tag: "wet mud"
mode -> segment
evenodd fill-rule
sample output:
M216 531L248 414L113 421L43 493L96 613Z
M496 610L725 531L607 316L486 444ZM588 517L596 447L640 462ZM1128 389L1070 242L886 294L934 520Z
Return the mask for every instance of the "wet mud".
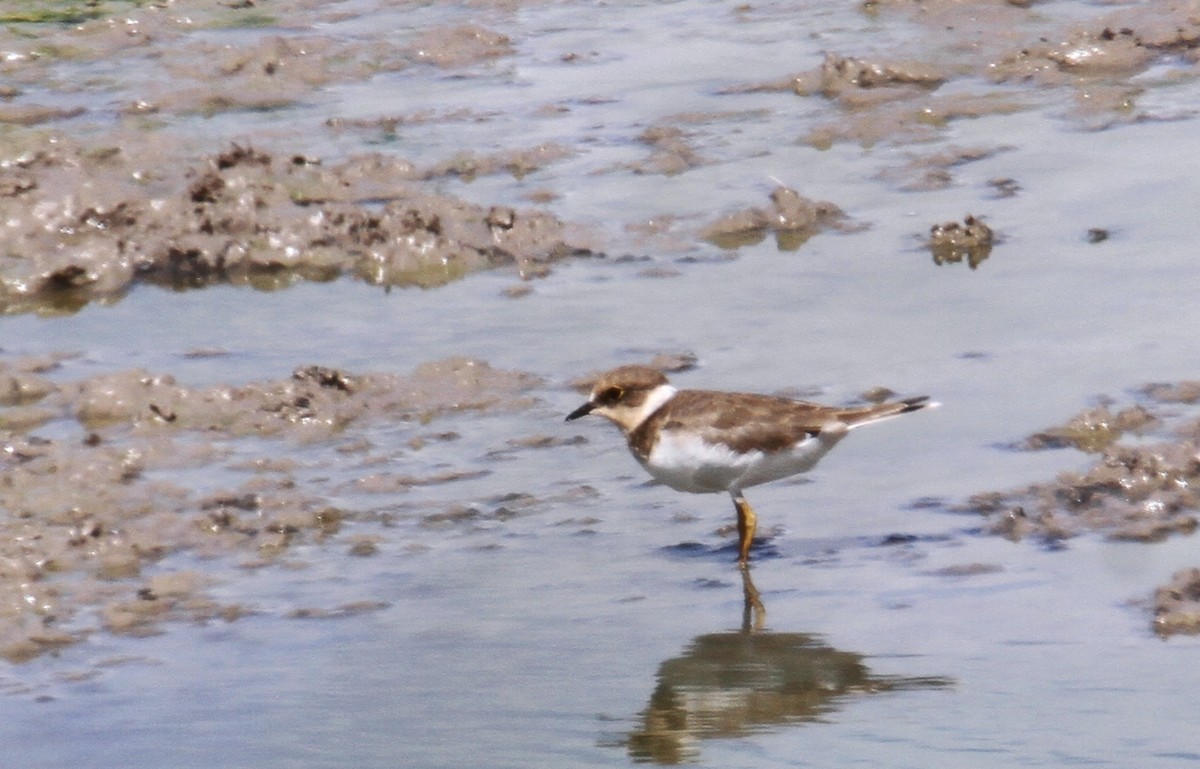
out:
M910 153L906 162L883 169L879 174L880 178L893 184L898 190L906 192L920 192L947 189L956 185L955 170L970 163L992 158L1014 148L1010 145L994 146L973 146L963 147L955 146L932 153ZM996 179L989 184L995 189L997 197L1015 195L1018 187L1013 179Z
M1174 536L1194 534L1200 524L1200 409L1200 383L1187 381L1173 384L1160 383L1146 384L1133 392L1137 402L1119 409L1110 399L1071 418L1064 423L1030 435L1010 446L1013 450L1030 451L1069 449L1086 453L1090 459L1083 469L1013 490L983 492L954 509L984 517L983 531L1015 540L1034 539L1052 548L1062 547L1067 540L1085 534L1099 534L1114 541L1152 543ZM1152 603L1154 630L1161 634L1200 633L1197 609L1197 571L1193 569L1177 573L1170 584L1157 588Z
M923 2L885 0L865 3L864 11L880 18L901 16L914 25L914 34L894 57L863 58L850 51L829 51L819 67L778 81L749 84L738 90L790 91L799 97L825 99L837 109L839 117L812 130L803 140L819 148L845 141L868 145L929 140L951 121L1020 111L1043 101L1050 90L1064 89L1072 94L1067 116L1089 131L1156 116L1138 108L1138 99L1153 79L1132 80L1162 61L1181 58L1194 69L1200 24L1190 3L1174 2L1109 10L1097 7L1095 16L1066 22L1037 17L1037 4L1020 2ZM950 89L947 84L971 82L969 86ZM1017 86L999 90L994 85Z
M348 275L383 286L437 286L477 270L511 264L523 278L542 275L553 260L619 245L595 243L547 211L502 200L483 206L439 193L429 182L450 176L467 180L500 172L517 178L586 150L552 141L500 152L463 146L439 159L404 159L394 154L323 159L301 142L268 150L230 144L223 151L198 153L162 128L186 116L278 110L302 104L322 89L400 71L470 79L518 55L521 42L506 24L433 24L411 36L327 36L320 26L352 19L354 12L296 0L265 7L255 3L92 4L3 10L0 121L6 129L0 159L0 216L6 223L6 247L0 255L0 312L70 312L90 301L114 301L139 282L190 289L225 281L268 289ZM915 37L893 55L830 50L818 67L774 80L724 88L724 93L771 92L783 99L822 99L838 116L804 138L818 147L838 142L908 144L934 137L949 121L1034 108L1058 90L1073 94L1068 116L1092 130L1115 122L1173 118L1138 109L1138 96L1157 82L1195 76L1200 24L1188 3L1168 2L1145 8L1096 9L1093 16L1066 22L1037 16L1036 4L1004 2L882 2L864 3L863 13L910 22ZM692 249L704 242L734 250L772 234L789 251L820 231L851 226L838 205L807 199L780 185L769 205L732 212L690 233ZM725 115L684 114L639 128L626 139L649 150L645 157L607 172L678 175L710 162L697 134ZM485 121L495 116L488 109L434 109L364 118L330 117L325 126L333 136L353 131L383 144L409 125ZM952 167L999 150L973 147L954 156L916 156L906 168L882 170L904 191L930 190L952 184ZM977 221L935 230L930 244L938 264L963 261L976 268L992 245ZM105 85L118 107L106 113L79 100L78 65L98 62L139 72L154 63L140 79L111 78ZM575 67L594 53L561 55L559 66ZM744 6L732 17L746 21L771 10ZM997 195L1014 195L1019 184L996 179ZM544 205L558 194L547 188L529 200ZM1189 67L1159 74L1153 68L1165 62ZM550 103L548 115L570 109Z
M899 738L936 750L1037 763L1039 735L1005 734L946 703L922 710L925 733L873 730L885 717L854 720L853 706L904 714L910 701L963 680L1000 708L1055 710L1054 691L1011 691L1010 650L1040 646L1038 673L1098 615L1053 626L1020 622L1076 598L1010 565L1006 552L1061 562L1076 586L1084 565L1056 554L1076 537L1145 544L1192 535L1200 520L1200 383L1150 384L1003 447L1078 461L1073 471L1019 488L984 491L960 506L935 562L929 538L894 531L885 511L838 498L870 516L826 517L820 526L875 527L867 538L819 537L807 528L808 488L795 495L795 518L769 522L762 567L795 576L748 603L743 628L706 615L729 588L730 535L689 500L625 493L646 483L633 465L576 462L602 449L564 426L541 377L447 354L508 328L523 347L518 365L584 390L604 347L624 358L695 345L670 316L657 343L618 333L633 303L601 305L612 286L671 290L710 270L712 298L732 308L701 354L752 379L753 343L855 361L795 378L810 389L861 364L858 345L822 346L891 323L843 322L856 309L956 315L954 302L870 302L877 282L904 298L885 242L860 250L842 233L890 229L932 287L963 280L998 302L1022 288L1005 237L1028 253L1056 253L1029 237L1048 197L1065 193L1023 162L1047 121L1085 145L1090 131L1193 117L1173 87L1200 78L1200 19L1192 2L1074 4L1017 0L876 0L824 9L811 27L808 5L638 5L636 28L584 4L107 1L0 5L0 313L65 314L154 287L199 292L221 283L271 290L334 280L439 291L390 297L389 311L452 296L445 324L371 370L335 368L320 349L250 383L221 372L222 350L198 350L213 385L189 385L152 341L0 361L0 655L13 671L4 692L39 693L9 681L92 665L85 658L158 646L126 640L198 623L158 649L176 677L196 651L237 657L225 680L201 668L194 681L243 698L270 698L285 761L318 712L344 706L299 687L293 704L278 698L280 678L245 660L250 631L268 634L263 654L288 662L292 634L319 650L304 685L356 680L347 661L370 666L366 696L352 703L365 722L423 697L430 707L385 731L378 754L367 755L333 722L321 738L333 762L437 764L460 742L464 765L489 754L537 764L548 752L576 755L595 732L630 761L676 764L730 749L784 764L795 750L761 751L757 734L795 730L815 757L824 722L842 725L829 755L876 763ZM136 673L85 692L53 687L86 750L119 751L106 722L157 701ZM1149 581L1091 606L1139 595L1134 634L1200 634L1200 571L1186 568L1153 592ZM1035 680L1085 700L1057 711L1065 739L1094 733L1090 715L1123 712L1114 697L1156 690L1119 678L1097 687L1093 667L1067 665ZM1146 233L1126 218L1090 214L1055 225L1099 260ZM759 282L724 287L740 250L764 242L792 252L815 238L817 259L758 259ZM922 373L963 394L957 372L993 356L986 337L962 336L963 345ZM732 58L729 72L678 63L644 74L699 41ZM940 618L974 613L988 600L987 636L946 633ZM497 668L480 680L477 660L531 647L562 652ZM126 317L132 306L64 319L8 319L15 328ZM921 489L920 525L943 529L938 488ZM579 281L594 281L588 324L566 315ZM649 364L670 372L698 366L697 354L661 354ZM754 291L787 264L790 295ZM508 277L498 292L491 275L454 289L441 286L487 269ZM976 447L1019 438L984 428L967 437ZM1100 185L1070 191L1083 201L1130 193ZM629 657L649 626L663 651ZM582 699L565 682L602 668ZM219 291L221 302L266 302L257 292ZM371 638L346 661L340 633ZM356 296L355 286L320 286L305 295ZM510 737L524 725L543 730L535 747ZM915 485L939 469L935 459L904 478ZM691 596L679 573L720 591ZM524 687L527 705L487 696ZM991 305L972 296L967 326ZM167 292L145 291L148 303L175 302ZM536 348L595 344L593 353ZM565 267L575 256L623 255ZM405 760L425 742L433 760ZM703 29L680 40L675 21ZM799 606L815 623L788 624ZM985 555L956 552L968 537ZM908 347L915 362L937 345Z
M449 483L484 472L475 468L417 472L397 458L385 473L363 430L383 421L410 427L409 453L452 436L429 429L440 416L453 413L521 410L534 403L529 391L541 381L527 373L497 370L478 360L450 359L426 363L409 374L353 373L320 366L300 367L290 378L233 386L187 387L167 376L133 369L61 383L48 377L62 361L0 358L0 507L7 512L0 524L0 656L16 662L80 640L98 629L132 635L155 633L164 620L231 621L257 610L250 604L217 602L206 592L214 577L193 569L155 568L171 556L232 560L243 570L286 562L299 543L325 543L362 558L376 553L379 535L353 525L380 522L373 512L343 508L328 502L337 482L307 473L301 461L281 455L261 441L328 447L327 472L340 464L348 489L400 493L419 486ZM362 608L295 609L296 617L351 616ZM206 467L230 485L214 489L194 471Z
M522 278L545 274L547 263L589 249L552 214L502 201L482 206L439 193L429 182L449 176L471 179L496 172L520 177L570 154L570 149L551 143L498 153L463 148L443 159L415 163L390 155L341 156L326 162L301 142L269 151L230 141L222 151L196 152L194 143L165 129L182 118L241 112L268 112L300 105L324 88L406 69L470 77L473 69L513 55L515 47L507 35L475 24L433 25L408 38L319 34L321 23L345 21L347 13L307 2L210 4L189 2L148 4L111 3L0 10L9 25L0 31L5 87L0 96L0 217L6 224L0 258L0 313L69 313L92 301L114 301L138 283L181 289L228 282L275 290L305 280L325 281L348 275L381 286L438 286L480 269L511 265ZM78 66L94 62L143 73L130 82L117 75L105 82L108 97L117 100L116 113L54 103L79 99ZM387 132L408 121L465 119L455 113L328 121L331 133L354 129Z
M1114 540L1154 542L1176 533L1189 533L1196 529L1198 500L1193 487L1200 478L1200 431L1195 413L1185 417L1172 405L1144 396L1146 402L1115 410L1109 404L1086 410L1062 424L1033 434L1013 445L1013 449L1031 451L1070 448L1091 454L1092 462L1081 471L1064 473L1052 481L1035 483L1018 490L982 493L972 498L964 509L985 516L987 531L1016 539L1034 537L1051 544L1087 532L1099 532ZM1188 384L1164 391L1155 386L1143 388L1142 393L1188 391Z
M979 218L967 214L961 224L955 221L932 225L926 245L932 254L933 262L939 266L950 264L965 263L973 270L977 268L990 256L995 238L993 230Z
M321 27L354 17L354 8L306 1L218 4L181 0L173 3L0 6L0 222L0 313L70 313L90 302L115 302L139 284L191 290L228 282L268 290L347 277L382 286L437 287L478 270L507 268L522 279L543 276L559 259L624 250L625 243L601 241L548 210L561 191L551 182L519 198L478 203L445 193L439 183L501 174L519 179L586 153L603 131L509 149L468 145L410 157L391 145L411 126L480 124L496 117L495 107L378 108L376 115L321 117L321 147L344 140L384 146L389 152L322 155L302 129L250 145L222 135L206 145L171 130L191 118L266 114L320 101L322 89L404 71L452 81L480 77L522 56L521 26L501 23L506 3L489 23L431 24L412 36L369 30L351 36L324 34ZM381 494L475 478L479 468L415 472L381 470L361 427L388 421L421 426L455 411L527 407L537 378L462 360L436 362L410 375L349 372L307 365L287 379L240 386L187 387L160 373L130 370L62 383L59 359L0 359L0 502L4 507L0 654L19 660L76 640L99 627L125 633L151 632L164 617L230 620L254 608L218 605L207 597L203 576L153 574L152 565L176 553L236 555L252 566L280 559L297 542L332 540L353 556L369 557L380 545L372 532L344 532L362 513L330 506L328 490L301 483L298 460L252 455L255 439L327 444L357 466L353 489ZM1062 104L1063 117L1082 130L1181 116L1141 106L1142 93L1158 84L1198 77L1200 21L1191 2L1081 9L1065 22L1026 2L870 0L862 13L912 25L902 49L866 53L835 44L818 65L763 81L721 86L719 94L767 93L783 112L803 99L829 116L796 139L818 148L838 144L918 146L956 121ZM1090 530L1119 540L1152 541L1196 528L1194 485L1200 472L1195 428L1171 410L1199 399L1200 385L1146 388L1130 408L1101 407L1025 440L1025 449L1068 447L1095 453L1093 466L1053 481L979 496L968 505L990 532L1056 543ZM819 233L856 231L871 224L833 202L809 198L780 182L765 201L718 216L688 212L628 211L625 234L670 239L675 250L736 249L773 237L781 250L794 250ZM603 167L596 173L680 176L718 161L706 133L721 121L758 119L716 112L632 120L609 142L631 146L638 159ZM900 193L952 188L957 168L1007 150L998 145L912 153L899 166L890 152L877 173ZM936 264L981 266L997 240L988 224L972 216L934 226L926 242ZM548 507L556 501L517 495L423 513L424 527L471 525ZM178 470L215 466L246 474L246 481L216 492L173 479ZM557 436L518 437L492 456L564 446ZM545 121L594 96L580 92L533 110ZM104 65L103 99L90 98L80 67ZM413 432L410 451L460 437L437 429ZM564 51L553 65L578 68L608 53ZM988 182L997 198L1021 194L1020 180L1004 177ZM747 4L728 17L732 23L780 11ZM649 269L642 275L665 279L686 266ZM695 357L681 356L661 366L694 366ZM514 299L529 293L523 283L506 294ZM561 499L592 493L576 487Z
M778 186L770 194L770 207L751 207L728 214L705 226L700 233L701 238L725 249L732 249L761 242L769 234L774 235L779 250L794 251L814 235L826 230L853 231L859 227L850 222L846 214L834 203L809 199L788 187Z
M1179 571L1173 575L1169 583L1156 589L1152 598L1153 622L1153 629L1164 637L1179 633L1190 634L1200 634L1200 568L1192 568Z
M247 284L263 290L283 288L299 280L325 281L349 275L376 285L435 287L481 269L507 265L528 276L542 274L549 263L587 250L572 243L565 224L546 212L502 206L481 206L428 191L419 184L420 173L407 162L381 156L362 156L328 166L306 155L279 156L240 145L178 171L170 158L122 144L99 148L47 137L0 163L0 215L7 223L6 251L0 259L0 312L70 312L91 301L117 299L138 282L179 289L222 283ZM481 172L476 161L460 160L465 165ZM507 165L534 162L510 158Z

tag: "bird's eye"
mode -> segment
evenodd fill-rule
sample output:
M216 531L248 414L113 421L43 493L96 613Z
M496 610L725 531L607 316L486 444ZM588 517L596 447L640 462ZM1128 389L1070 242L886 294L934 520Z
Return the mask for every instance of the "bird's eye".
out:
M609 404L616 403L623 395L623 389L617 386L613 386L604 390L600 395L599 399L602 403Z

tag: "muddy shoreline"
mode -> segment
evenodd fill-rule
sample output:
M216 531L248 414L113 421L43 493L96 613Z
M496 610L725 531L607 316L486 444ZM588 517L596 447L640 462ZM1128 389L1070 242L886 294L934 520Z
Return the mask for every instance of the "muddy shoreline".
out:
M311 123L253 144L222 134L201 147L170 128L197 117L280 111L321 100L322 89L393 73L424 79L480 77L520 56L522 42L504 3L491 4L488 24L437 25L408 36L321 34L320 25L342 20L321 4L113 3L61 14L5 11L0 96L0 221L0 314L66 314L92 303L115 303L142 284L183 291L227 282L266 290L349 277L380 286L436 288L479 270L507 269L519 283L509 297L565 260L648 249L666 231L686 257L747 246L773 236L780 251L795 251L820 233L853 233L873 226L854 211L774 182L766 200L747 200L724 212L629 211L622 239L556 216L554 187L482 204L445 192L446 183L496 175L520 179L586 152L588 142L531 141L521 148L457 147L421 159L384 151L323 158L305 142ZM528 408L541 377L464 359L431 361L408 375L301 365L290 379L199 388L182 387L167 374L131 369L65 383L50 375L62 359L0 357L0 526L5 544L0 555L0 655L17 662L77 641L92 632L151 633L165 620L232 621L255 608L211 600L203 573L155 572L154 565L175 552L240 559L247 569L277 562L298 542L329 543L356 557L374 553L375 533L342 533L361 513L330 506L327 487L297 481L291 459L236 459L246 482L214 495L169 479L170 470L222 465L243 439L317 444L354 456L359 427L399 421L423 426L450 412ZM725 87L725 94L768 93L788 110L798 101L820 104L829 117L799 140L820 149L840 143L911 148L904 160L881 160L878 176L900 194L951 187L959 168L1008 151L1005 145L927 152L920 145L955 121L1014 113L1060 99L1067 119L1081 131L1182 116L1140 108L1140 95L1155 83L1197 78L1200 19L1188 2L1094 11L1092 17L1067 23L1047 19L1039 35L1028 33L1037 2L864 3L863 14L901 17L920 31L911 56L830 51L818 67ZM1144 388L1136 405L1114 411L1107 404L1026 440L1023 449L1074 447L1096 456L1089 469L1024 489L983 493L965 505L992 533L1053 543L1086 533L1144 543L1195 531L1200 439L1195 420L1166 413L1197 401L1195 382ZM626 141L643 159L598 169L602 175L680 175L713 162L693 134L729 116L682 114L627 128ZM936 263L986 270L985 259L1003 260L1003 242L978 210L962 222L924 221L913 229ZM372 118L321 118L322 141L348 135L387 138L409 125L488 122L488 110L385 109ZM1156 597L1154 627L1162 633L1197 632L1194 575L1182 573ZM453 471L425 476L380 470L364 456L358 482L381 492L462 479ZM125 80L114 73L99 101L76 81L89 63L143 69L150 60L155 75ZM467 505L429 514L428 525L452 525L474 513ZM557 67L580 67L599 52L562 51ZM1022 194L1019 178L989 181L996 197ZM667 278L688 266L682 258L646 273ZM549 116L572 110L567 102L542 106ZM1156 443L1120 441L1125 433L1155 437ZM414 430L411 447L440 439ZM770 13L745 5L736 14Z
M68 313L91 301L116 301L137 282L184 289L230 281L272 290L295 282L351 276L384 286L438 286L477 270L511 265L522 278L541 276L556 259L625 248L550 214L555 189L536 191L536 208L506 199L479 206L439 191L438 179L507 174L519 179L586 149L552 141L499 152L465 147L429 160L382 152L324 159L307 147L302 125L288 140L273 135L264 147L230 136L201 151L170 128L194 118L258 110L284 110L321 97L322 89L389 75L422 79L482 77L518 57L520 40L503 3L487 14L495 28L479 24L436 25L407 36L342 37L317 33L321 25L348 21L341 13L299 0L266 8L250 3L216 6L183 0L142 6L116 2L45 12L7 11L0 37L8 86L0 96L0 216L7 222L0 266L0 312ZM1074 95L1067 116L1089 131L1128 121L1174 118L1138 109L1138 96L1157 81L1196 77L1200 22L1183 2L1105 11L1065 25L1047 16L1037 38L1028 37L1034 4L982 1L974 3L868 2L862 12L905 19L919 30L908 57L867 58L830 51L818 68L771 81L730 86L727 93L771 92L781 101L816 100L826 104L834 119L804 140L818 147L840 142L918 146L953 121L1036 108L1051 92ZM775 232L781 249L794 250L819 230L870 227L833 201L815 201L787 188L772 193L772 205L706 216L688 235L692 252L709 242L731 250ZM710 162L690 139L697 128L727 116L683 114L629 134L628 142L651 149L646 160L602 169L603 174L679 174ZM367 118L331 118L309 127L329 136L352 131L387 138L408 125L490 121L493 114L432 109ZM954 168L1005 149L975 146L950 155L914 153L905 167L880 170L905 191L952 185ZM991 231L970 216L964 228L935 222L930 244L937 264L967 259L974 269L991 252ZM132 68L149 59L158 63L156 78L109 81L104 106L96 106L73 81L88 63L120 62ZM558 66L579 67L586 58L566 51ZM996 180L997 190L1019 191L1019 180ZM1146 73L1168 61L1177 68L1148 78ZM662 212L632 212L629 226ZM545 105L549 115L570 113L566 105Z
M135 635L155 632L162 621L232 621L258 610L250 604L219 604L205 593L216 577L195 571L155 570L155 564L180 552L254 569L285 562L296 545L319 542L362 558L376 553L379 519L370 512L331 505L331 482L307 479L302 463L271 447L322 445L350 474L349 484L367 493L401 494L414 487L453 482L481 471L452 470L417 476L381 462L362 430L380 422L410 425L409 451L417 454L426 443L455 439L435 429L440 416L453 413L523 410L535 402L528 392L541 381L531 374L497 370L477 360L452 359L424 364L408 375L385 373L354 374L320 366L300 367L286 380L196 388L179 385L171 377L132 369L59 384L45 377L59 364L51 359L0 360L2 452L0 456L0 507L7 512L0 522L0 656L16 662L85 638L97 629ZM182 479L205 467L232 484L213 492ZM48 425L58 437L49 438L38 435ZM297 609L297 616L312 617L318 610Z
M1134 403L1120 407L1114 398L1101 398L1098 406L1086 409L1063 423L1032 434L1008 447L1016 451L1076 450L1087 456L1083 469L1016 489L982 492L959 504L950 506L949 510L983 517L983 532L1017 541L1029 539L1055 550L1077 536L1098 535L1113 541L1155 543L1170 537L1193 535L1200 526L1200 502L1195 495L1200 473L1200 382L1186 381L1178 383L1152 383L1133 389ZM1147 603L1152 614L1151 629L1163 636L1179 633L1200 634L1197 570L1189 569L1176 572L1169 583L1156 588Z
M420 188L418 172L406 163L382 156L364 156L330 167L304 154L281 158L240 144L174 174L160 170L172 167L165 157L147 158L118 145L98 148L48 138L0 168L0 214L8 223L7 257L0 261L0 313L67 313L93 301L115 301L139 282L180 291L220 283L245 284L263 290L284 288L298 280L329 281L348 275L384 287L436 287L481 269L508 266L524 277L542 274L554 260L591 253L586 247L572 243L563 223L545 212L498 205L485 208ZM149 198L141 187L150 176L163 195Z

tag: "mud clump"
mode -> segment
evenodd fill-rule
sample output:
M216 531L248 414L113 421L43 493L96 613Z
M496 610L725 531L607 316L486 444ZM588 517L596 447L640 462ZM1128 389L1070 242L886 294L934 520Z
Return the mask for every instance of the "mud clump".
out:
M1140 404L1114 412L1107 405L1083 411L1062 425L1032 434L1013 447L1024 450L1056 449L1070 447L1089 453L1101 453L1127 433L1143 430L1159 421L1152 413Z
M434 287L481 269L510 264L522 274L544 274L548 263L585 250L570 243L565 225L547 213L501 206L482 206L445 196L427 194L415 181L421 174L403 160L365 155L331 167L301 155L281 156L237 145L177 174L168 163L151 165L153 152L134 156L117 147L102 155L62 140L27 149L0 166L0 214L8 224L7 250L0 258L0 313L74 311L89 301L117 299L135 283L151 283L178 289L228 282L268 289L285 287L299 280L329 280L348 274L377 285ZM151 196L137 179L154 180Z
M1190 568L1175 573L1168 584L1158 587L1155 592L1152 601L1152 606L1154 617L1152 624L1154 631L1165 637L1175 634L1200 634L1200 568Z
M247 459L263 438L302 444L328 443L334 460L347 464L346 473L367 481L378 473L379 460L360 448L351 431L383 421L417 430L442 415L459 412L523 409L533 404L527 392L541 381L527 373L495 369L481 361L453 358L419 365L411 374L353 373L326 366L301 366L288 378L239 385L185 386L166 375L137 370L119 371L61 383L39 374L54 362L37 359L0 360L0 383L7 383L0 413L0 569L0 656L17 662L82 639L96 630L135 635L159 632L163 621L231 621L252 610L239 604L219 604L209 595L210 577L170 567L170 557L183 552L207 559L232 559L251 569L293 558L297 545L337 540L361 513L330 504L329 467L312 479L293 461ZM387 487L392 492L479 476L477 468L418 471L408 470ZM376 550L376 539L359 531L349 532L349 553L367 556ZM43 419L11 418L12 412L39 409ZM231 484L225 489L208 487L218 477ZM52 438L38 434L48 424Z
M1175 404L1193 404L1200 403L1200 381L1184 381L1177 383L1150 383L1139 388L1138 393L1158 403Z
M516 50L509 38L503 34L474 25L437 27L424 31L409 49L409 54L414 60L444 68L455 68L512 55Z
M932 225L926 244L930 251L935 264L939 266L958 263L965 261L973 271L990 256L995 237L992 229L979 219L968 214L961 225L954 221Z
M770 194L771 205L770 209L755 207L741 210L722 217L701 230L700 237L723 249L733 249L761 242L768 234L774 234L779 249L788 251L797 249L812 236L828 229L850 232L853 228L843 210L831 202L812 200L787 187L778 186Z
M298 32L304 25L296 24L290 34L246 35L234 46L197 31L261 24L270 19L253 3L199 3L187 1L151 4L89 4L97 18L80 19L61 24L37 23L37 19L14 19L31 22L21 27L7 26L5 74L18 83L57 82L54 64L66 59L87 62L121 61L136 69L142 56L153 60L162 76L148 78L121 94L126 113L151 114L162 111L209 114L228 109L270 109L294 103L310 91L333 82L367 78L379 72L402 68L415 61L395 41L340 40L332 36ZM280 8L280 14L294 14L296 9Z
M547 165L570 156L572 151L560 144L549 142L527 149L506 151L485 155L472 152L461 152L442 162L425 169L420 176L425 179L432 179L444 176L456 176L469 182L478 177L503 172L511 174L515 178L520 179Z
M806 143L819 148L827 148L840 141L851 141L870 146L887 141L919 141L931 139L950 120L1016 111L1020 105L1009 97L961 92L943 94L937 93L953 74L960 74L961 63L955 63L952 68L932 61L903 60L891 62L879 62L829 53L816 70L793 76L791 91L801 97L819 96L833 101L842 113L837 119L816 127L803 138Z
M907 98L914 87L925 90L937 89L946 79L945 73L926 63L916 62L878 63L856 58L827 53L821 65L816 71L796 76L793 81L793 91L800 96L819 94L829 98L838 98L851 107L888 99Z
M536 376L495 370L485 363L460 357L421 365L411 376L377 373L354 375L324 366L299 367L289 379L238 386L218 386L196 389L177 384L172 377L135 369L94 377L66 389L78 423L103 436L105 428L114 425L137 432L156 433L164 428L201 430L235 436L256 435L281 435L308 440L329 437L357 420L378 416L424 423L446 412L503 408L521 408L530 404L519 394L538 382Z
M1148 399L1145 403L1114 411L1106 405L1082 412L1063 425L1035 433L1012 447L1025 451L1070 447L1096 455L1094 462L1082 471L1061 473L1056 479L1007 492L989 492L973 496L962 509L985 516L985 531L1016 539L1035 536L1052 545L1090 530L1120 541L1156 542L1174 534L1187 534L1197 530L1200 505L1200 421ZM1170 399L1188 395L1195 388L1192 382L1172 386L1151 384L1140 392L1160 394L1167 403L1179 403ZM1138 435L1137 442L1124 443L1121 438L1131 433Z
M1022 49L998 61L993 69L993 77L1000 82L1013 79L1034 78L1056 84L1066 78L1082 78L1106 75L1130 75L1143 71L1154 60L1165 52L1193 50L1200 39L1200 21L1190 15L1184 17L1182 4L1164 3L1167 16L1146 19L1124 14L1116 15L1104 21L1111 22L1099 28L1079 28L1067 33L1059 40L1042 41Z
M1003 152L1013 149L1011 145L990 147L979 146L971 147L952 146L938 152L926 154L912 154L906 163L887 168L880 172L879 177L896 185L903 192L917 192L939 190L951 187L954 183L953 169L968 164L994 157ZM993 185L999 193L1004 185Z
M1200 25L1193 3L1177 0L1106 10L1056 20L1038 13L1037 4L1024 0L962 3L945 0L868 0L861 9L882 22L907 21L913 29L893 51L876 51L869 58L830 51L816 68L783 78L725 88L724 93L792 93L804 99L825 99L839 114L807 132L801 140L817 148L827 148L838 142L852 142L867 146L923 142L937 137L951 121L1039 108L1046 103L1046 91L1058 91L1056 102L1067 105L1064 115L1086 129L1097 130L1111 125L1161 117L1178 117L1169 109L1139 107L1139 99L1150 87L1180 78L1193 79ZM1155 72L1158 66L1171 71L1178 63L1189 69L1187 74ZM1010 86L1002 93L991 87L998 83Z
M658 125L647 128L637 139L648 146L653 150L648 157L631 165L633 172L641 174L661 174L670 176L682 173L705 162L700 154L689 141L687 133L682 128L666 125Z

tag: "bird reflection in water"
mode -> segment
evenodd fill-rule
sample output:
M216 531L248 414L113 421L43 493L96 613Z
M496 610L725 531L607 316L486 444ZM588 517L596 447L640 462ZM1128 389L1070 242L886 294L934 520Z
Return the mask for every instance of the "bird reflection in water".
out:
M900 690L949 687L953 680L942 677L873 676L861 654L833 649L811 634L764 631L766 609L747 569L741 570L744 592L743 622L740 631L708 634L695 638L682 656L663 662L657 675L657 685L641 718L639 727L622 740L634 761L673 764L697 760L700 740L728 737L739 737L780 727L823 720L858 696Z

